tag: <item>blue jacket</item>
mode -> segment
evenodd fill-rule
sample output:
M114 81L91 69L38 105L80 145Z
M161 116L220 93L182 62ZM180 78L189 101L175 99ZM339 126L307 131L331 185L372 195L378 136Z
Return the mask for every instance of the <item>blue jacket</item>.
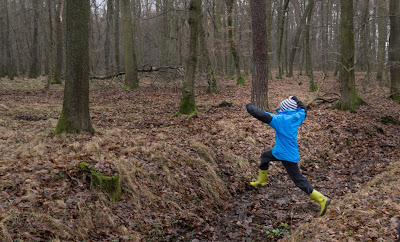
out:
M295 97L291 98L296 101L298 105L298 109L290 109L282 111L277 110L277 114L273 114L260 109L251 104L247 104L246 107L247 111L254 117L272 127L275 131L275 138L276 142L273 148L272 153L277 159L291 162L298 163L299 159L299 154L297 138L297 132L299 127L303 122L306 116L306 110L304 104Z
M269 124L275 131L275 137L276 143L273 148L272 153L277 159L282 160L288 161L296 163L299 161L299 154L297 138L297 132L299 127L303 122L306 115L305 110L301 108L297 108L296 110L292 109L281 111L277 111L278 115L267 113L272 116L272 120Z

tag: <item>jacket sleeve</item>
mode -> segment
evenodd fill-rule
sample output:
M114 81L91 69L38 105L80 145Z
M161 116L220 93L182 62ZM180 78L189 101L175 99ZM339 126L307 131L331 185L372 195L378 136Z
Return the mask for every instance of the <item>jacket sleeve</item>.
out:
M299 100L298 99L296 96L293 96L291 99L295 101L296 101L298 107L304 109L304 110L307 115L307 111L305 105Z
M269 124L272 120L272 116L266 112L258 108L251 104L247 104L246 107L248 113L257 119L265 123Z

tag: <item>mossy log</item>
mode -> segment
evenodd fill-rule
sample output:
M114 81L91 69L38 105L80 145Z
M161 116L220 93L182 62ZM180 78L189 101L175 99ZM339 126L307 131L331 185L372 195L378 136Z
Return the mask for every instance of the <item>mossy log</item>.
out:
M80 164L80 168L85 171L90 173L91 183L91 185L98 187L102 191L108 195L110 199L114 202L118 200L121 194L121 184L120 175L118 175L110 177L104 175L99 172L95 171L94 168L87 163L85 162L81 162Z

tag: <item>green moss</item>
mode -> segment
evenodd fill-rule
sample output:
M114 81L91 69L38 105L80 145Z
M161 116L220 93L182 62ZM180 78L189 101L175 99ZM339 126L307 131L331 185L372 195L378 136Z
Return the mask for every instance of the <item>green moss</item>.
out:
M198 112L196 106L194 101L193 103L191 96L189 95L185 96L187 97L182 97L180 105L178 112L174 115L175 117L180 115L181 114L188 114L192 116Z
M55 76L57 75L53 75L53 78L51 80L51 84L61 84L61 82L59 78L57 77Z
M63 108L59 118L58 121L56 128L53 133L53 135L57 135L62 133L75 134L80 132L74 128L73 128L71 123L68 119L67 111Z
M82 161L79 165L81 169L85 171L90 172L91 178L91 184L94 186L98 187L102 191L106 193L113 202L117 201L119 198L122 192L121 187L120 175L118 175L110 177L104 175L99 172L95 171L93 167L92 167L87 163Z
M237 85L240 85L245 86L245 81L242 77L238 77L237 81Z
M131 87L125 84L122 86L122 89L129 90L131 90Z
M366 104L364 100L359 97L357 93L355 93L355 98L354 102L350 105L344 105L341 103L341 99L338 100L332 108L333 109L340 109L342 111L348 111L355 112L358 108L361 104L362 105Z

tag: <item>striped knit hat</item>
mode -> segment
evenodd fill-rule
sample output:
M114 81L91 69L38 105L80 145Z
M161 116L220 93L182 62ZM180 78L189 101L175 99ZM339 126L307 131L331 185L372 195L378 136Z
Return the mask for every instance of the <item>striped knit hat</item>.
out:
M279 105L279 109L282 111L289 109L296 109L297 107L297 102L295 100L291 99L286 99L282 101Z

